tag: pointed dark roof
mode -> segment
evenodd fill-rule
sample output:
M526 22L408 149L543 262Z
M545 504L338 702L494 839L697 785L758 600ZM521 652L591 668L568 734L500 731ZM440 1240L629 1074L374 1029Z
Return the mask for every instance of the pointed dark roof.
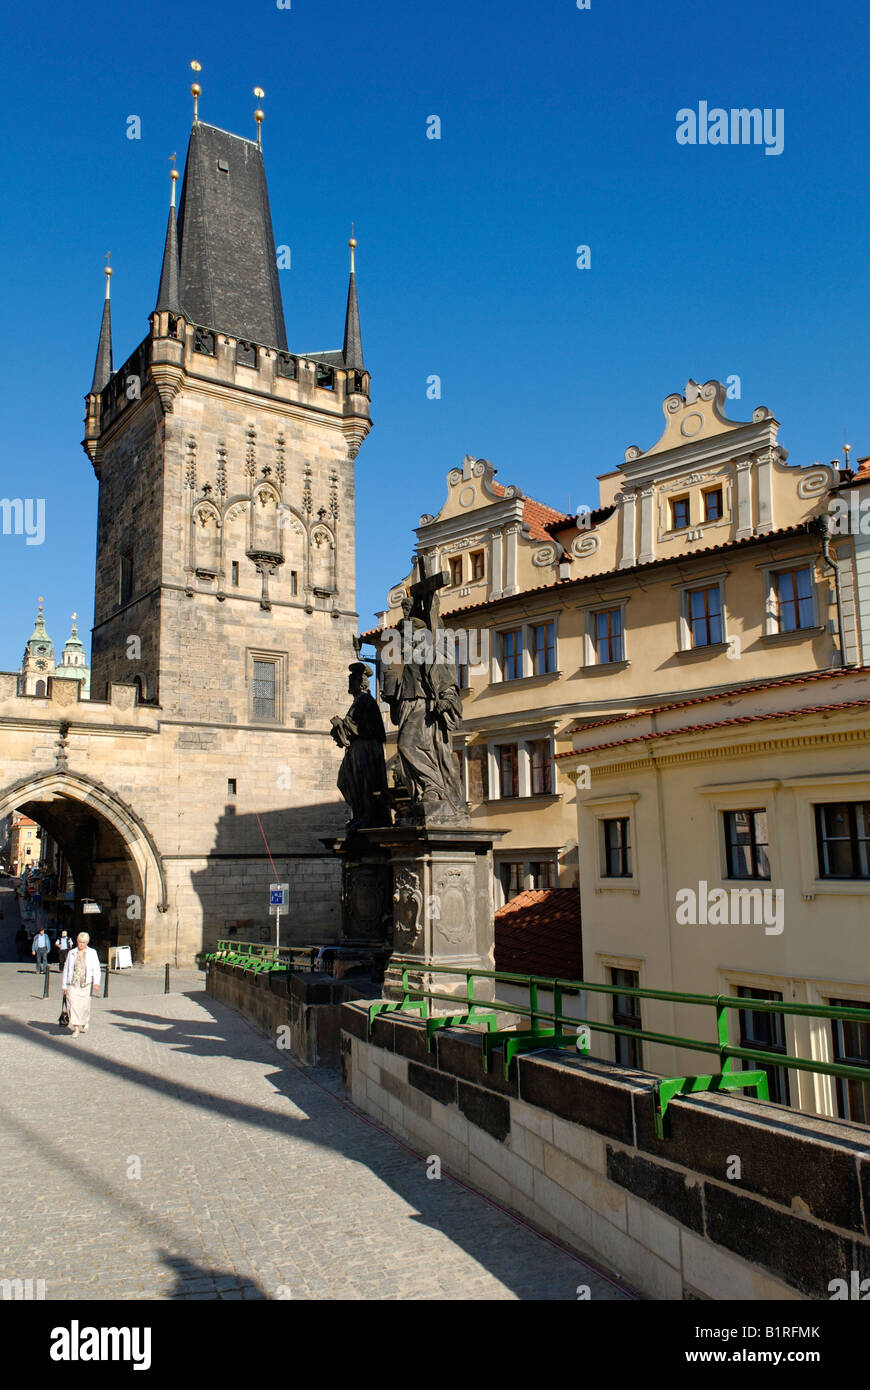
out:
M348 369L364 370L364 365L356 285L355 272L351 269L349 281L343 353L344 364Z
M180 302L185 316L194 322L242 339L285 350L287 345L268 195L262 152L258 144L200 122L191 130L178 219Z
M111 313L108 281L107 277L106 295L104 303L98 346L91 389L91 393L99 393L105 388L113 373Z
M181 308L179 282L178 247L176 209L174 203L170 207L164 249L156 310L180 314Z

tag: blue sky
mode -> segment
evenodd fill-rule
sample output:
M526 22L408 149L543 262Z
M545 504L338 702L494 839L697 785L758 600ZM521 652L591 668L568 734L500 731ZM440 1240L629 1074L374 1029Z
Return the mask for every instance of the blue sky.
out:
M202 119L253 136L254 85L266 89L264 140L276 242L292 247L292 269L280 273L290 348L301 352L341 345L350 219L356 223L360 304L375 426L357 459L358 607L364 628L408 565L418 518L444 501L446 473L468 453L492 459L501 479L557 507L597 504L596 475L620 465L626 445L650 446L662 431L661 401L689 379L741 377L742 399L728 403L732 418L747 418L758 403L772 408L793 463L833 459L848 438L855 458L870 451L867 328L868 25L861 0L826 8L801 0L700 7L635 0L595 0L582 12L573 0L444 0L423 6L400 0L294 0L287 10L268 0L194 5L183 0L170 10L91 5L17 11L7 20L3 87L4 423L2 495L46 498L46 539L40 547L0 535L0 580L6 599L0 637L0 668L17 669L40 592L58 653L76 607L85 638L92 619L97 485L79 442L99 323L104 252L112 250L115 363L119 366L144 335L157 290L171 152L183 159L190 123L190 58L202 62ZM761 146L679 146L675 113L699 104L784 109L784 151L768 157ZM591 269L577 270L575 247L591 246ZM427 377L441 376L442 398L427 400ZM441 141L426 139L427 116L442 121ZM141 117L142 139L126 139L129 115Z

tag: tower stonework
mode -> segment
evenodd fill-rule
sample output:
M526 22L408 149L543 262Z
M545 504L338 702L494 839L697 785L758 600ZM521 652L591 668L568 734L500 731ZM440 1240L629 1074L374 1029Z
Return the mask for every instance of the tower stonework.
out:
M158 296L148 336L113 375L107 299L92 391L88 394L84 446L100 479L91 691L94 700L113 703L113 690L133 687L134 705L152 708L160 737L123 746L125 760L146 756L153 787L142 816L161 851L167 884L167 910L150 922L145 956L159 955L181 934L186 958L225 935L259 939L269 927L267 890L276 873L290 883L290 913L283 923L283 941L329 940L339 922L339 876L321 841L339 832L346 816L335 783L337 764L328 718L343 702L355 635L354 458L369 429L369 376L363 367L355 279L351 272L344 349L311 355L288 352L262 152L259 144L196 122L191 135L177 223L174 184ZM141 779L132 769L118 778L129 794Z

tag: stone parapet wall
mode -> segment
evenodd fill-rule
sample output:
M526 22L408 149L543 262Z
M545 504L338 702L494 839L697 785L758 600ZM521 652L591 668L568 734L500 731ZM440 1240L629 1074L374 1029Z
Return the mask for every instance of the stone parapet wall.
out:
M354 1103L398 1137L442 1161L445 1167L654 1299L770 1300L831 1298L833 1280L870 1279L870 1131L739 1098L708 1094L673 1101L668 1110L668 1137L661 1141L655 1132L653 1076L554 1049L516 1058L506 1082L499 1051L488 1074L483 1071L482 1036L469 1029L440 1029L427 1051L425 1023L396 1015L377 1017L367 1038L367 1005L353 1002L342 1008L342 1057L346 1084Z
M236 1010L293 1057L307 1065L336 1064L339 1058L340 1040L340 1007L346 1000L360 998L365 987L317 973L291 974L284 971L254 974L217 962L209 962L206 974L206 988L209 995Z

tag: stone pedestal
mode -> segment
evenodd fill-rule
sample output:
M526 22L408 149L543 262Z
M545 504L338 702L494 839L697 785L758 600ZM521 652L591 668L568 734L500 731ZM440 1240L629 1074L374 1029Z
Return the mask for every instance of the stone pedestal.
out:
M382 952L391 948L393 913L392 895L393 891L392 870L388 852L365 839L359 832L348 835L344 840L323 840L324 845L340 859L342 871L341 912L341 939L343 943L370 947Z
M361 830L360 837L371 846L372 853L390 864L392 879L392 951L385 977L385 995L394 998L400 984L402 968L397 959L412 960L428 978L428 987L446 993L465 993L462 976L437 975L437 965L471 965L490 970L494 968L494 939L492 885L492 846L505 832L445 824ZM492 992L481 983L477 988L481 998Z

